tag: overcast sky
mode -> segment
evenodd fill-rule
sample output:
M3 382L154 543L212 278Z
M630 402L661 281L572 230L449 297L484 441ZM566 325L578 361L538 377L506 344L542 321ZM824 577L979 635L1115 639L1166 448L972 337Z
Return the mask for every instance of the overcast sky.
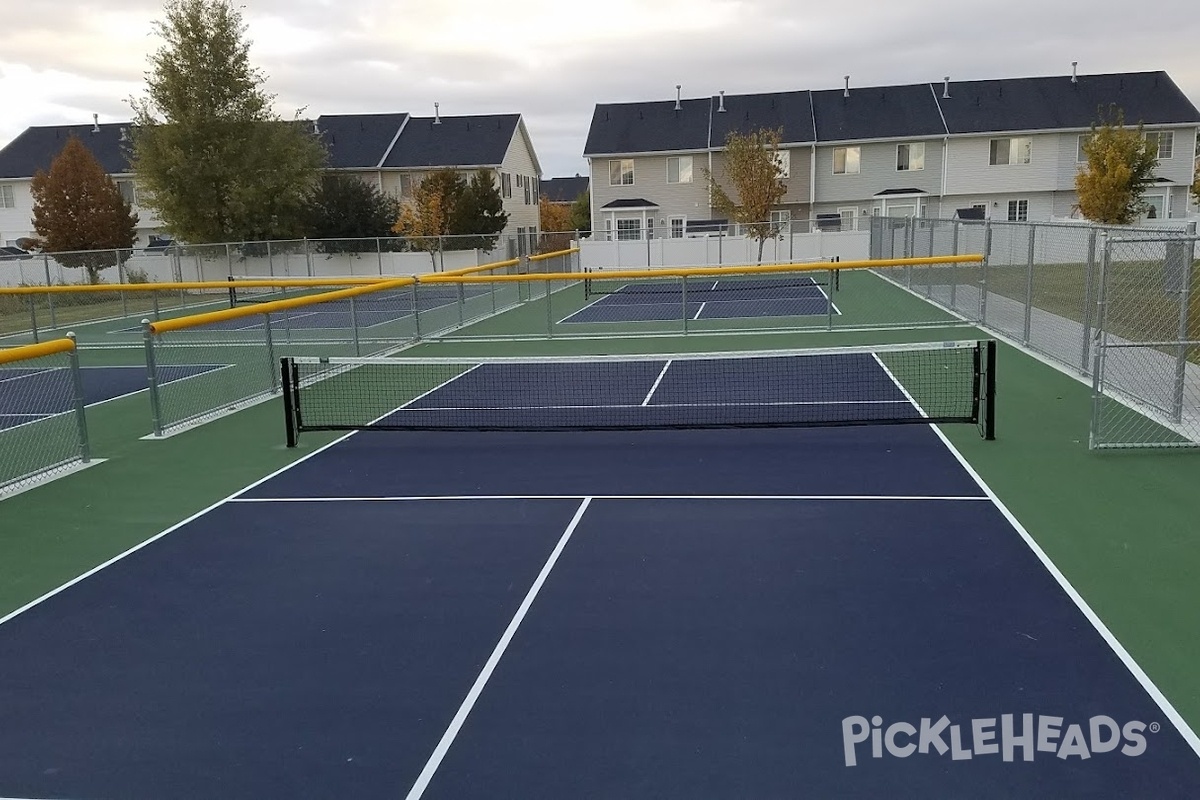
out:
M1067 74L1074 59L1082 74L1165 69L1196 105L1200 106L1200 6L1196 0L1159 0L1148 5L1121 0L1007 0L991 3L931 0L833 3L813 0L611 0L599 5L547 0L243 0L254 62L265 74L281 115L397 111L430 116L437 100L443 114L523 113L546 178L587 172L582 152L595 103L673 99L679 83L685 96L841 87L845 73L858 86L938 81ZM0 51L0 146L31 125L91 122L93 112L108 122L130 119L128 97L141 95L148 54L160 46L151 24L162 16L162 0L4 0L5 45Z

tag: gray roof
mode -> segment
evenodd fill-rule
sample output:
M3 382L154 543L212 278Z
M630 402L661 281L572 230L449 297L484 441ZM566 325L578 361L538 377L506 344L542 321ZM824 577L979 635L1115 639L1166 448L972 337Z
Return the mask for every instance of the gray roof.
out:
M471 116L442 116L436 125L433 117L412 117L385 162L383 167L396 168L487 166L497 167L501 165L520 121L520 114L498 114Z
M659 205L643 198L629 198L625 199L616 199L609 202L602 206L602 208L612 209L625 208L657 208Z
M584 153L585 157L720 148L729 131L747 132L756 128L783 129L783 143L829 142L1003 132L1086 129L1097 120L1099 108L1113 103L1123 108L1127 124L1166 125L1192 125L1200 123L1200 112L1164 71L1079 76L1074 83L1069 75L984 81L949 82L949 97L943 97L943 82L877 87L850 87L847 98L845 89L725 96L725 113L718 112L719 97L682 101L682 111L674 111L674 101L596 105Z
M131 172L121 132L130 128L130 123L107 123L98 126L99 130L95 131L93 125L45 126L28 128L0 151L0 178L30 178L40 170L48 170L55 157L59 154L72 134L79 137L109 174L121 174Z
M649 152L669 150L704 150L709 146L710 98L682 100L680 110L675 111L675 101L596 105L584 152L588 155Z
M539 181L539 194L549 202L562 203L570 203L589 190L590 181L588 177L576 175L575 177L568 177L547 179Z
M324 115L318 118L317 123L322 140L329 154L329 167L333 169L368 169L378 167L409 116L406 112L385 114Z
M950 83L950 99L941 99L941 86L938 87L938 100L951 133L971 133L1057 129L1087 129L1097 118L1099 108L1115 104L1123 109L1127 124L1194 124L1200 121L1200 113L1164 71L1094 75L1081 75L1074 84L1069 76Z

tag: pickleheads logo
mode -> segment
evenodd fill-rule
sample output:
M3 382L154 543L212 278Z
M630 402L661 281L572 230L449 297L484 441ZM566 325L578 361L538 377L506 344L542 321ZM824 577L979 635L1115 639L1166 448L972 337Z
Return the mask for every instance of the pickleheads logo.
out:
M1031 762L1042 753L1065 760L1075 757L1085 761L1095 755L1117 752L1128 757L1141 756L1147 749L1146 733L1156 733L1161 729L1159 723L1127 722L1122 725L1109 716L1094 716L1085 722L1064 725L1064 717L1027 714L1019 715L1006 714L999 717L972 719L957 725L944 715L938 719L922 718L917 725L902 721L892 722L885 727L882 717L849 716L842 720L842 734L846 767L856 767L860 756L859 745L863 745L863 757L868 749L872 758L881 759L886 754L898 758L907 758L915 754L947 756L954 761L965 761L978 757L999 755L1004 762L1014 762L1019 751L1022 761Z

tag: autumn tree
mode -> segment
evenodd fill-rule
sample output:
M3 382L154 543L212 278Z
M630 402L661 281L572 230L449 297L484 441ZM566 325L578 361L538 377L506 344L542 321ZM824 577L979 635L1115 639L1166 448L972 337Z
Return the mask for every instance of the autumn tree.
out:
M444 242L443 237L450 234L454 209L467 187L466 181L453 169L441 169L430 173L416 186L412 198L402 203L397 220L392 228L395 233L408 238L410 248L428 252L436 271L435 253L441 250Z
M449 249L478 249L486 251L493 251L500 234L508 224L509 215L503 206L503 198L490 170L479 170L466 182L462 192L455 197L449 227L451 235L455 237L448 245Z
M579 231L581 235L591 235L591 204L590 193L585 191L581 193L571 206L569 226L571 230Z
M1191 188L1192 192L1197 204L1200 205L1200 158L1197 159L1194 181ZM1200 139L1198 139L1198 148L1200 148Z
M539 202L539 225L541 232L539 248L542 252L550 252L570 247L573 235L571 221L572 207L566 204L550 202L543 194Z
M318 245L323 252L357 252L359 246L344 240L390 237L399 213L398 202L392 197L384 193L376 186L349 175L328 175L323 178L307 205L307 237L323 240Z
M765 240L779 236L777 226L770 222L771 213L786 194L787 188L783 181L785 174L778 155L783 130L758 129L744 135L734 131L726 136L724 152L724 175L733 193L727 192L724 183L720 181L706 168L704 173L709 183L713 208L747 230L749 236L758 242L758 260L761 264Z
M146 97L130 101L135 113L132 143L133 166L146 193L146 201L176 238L194 243L288 238L302 235L307 198L326 159L323 148L309 126L296 120L284 122L270 109L274 97L264 91L265 76L250 64L248 32L239 12L228 0L167 0L164 19L154 25L164 44L150 59Z
M94 156L76 136L71 136L47 172L40 171L33 177L31 187L34 203L32 220L40 249L54 254L57 261L67 267L87 269L89 283L98 283L100 270L123 263L130 257L137 235L138 217Z
M1123 112L1118 108L1112 107L1106 112L1102 109L1082 147L1087 162L1076 175L1076 189L1079 199L1078 207L1084 217L1097 223L1124 225L1133 223L1148 207L1143 198L1144 191L1153 179L1153 171L1158 165L1156 147L1146 139L1140 124L1135 128L1126 127Z

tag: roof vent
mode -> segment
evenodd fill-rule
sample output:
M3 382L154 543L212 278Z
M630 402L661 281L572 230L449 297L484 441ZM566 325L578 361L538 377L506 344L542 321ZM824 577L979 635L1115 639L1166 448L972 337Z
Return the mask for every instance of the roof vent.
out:
M849 93L849 87L850 75L844 76L845 86L843 96L845 98L849 98L850 94Z
M434 120L432 124L437 125L441 125L440 114L440 104L437 102L434 103L435 109L435 115Z
M726 110L724 102L725 98L725 91L721 90L719 94L719 102L718 113L726 113Z
M1072 65L1072 74L1071 81L1074 85L1078 83L1077 72L1077 68L1078 62L1073 60Z
M93 123L92 133L100 133L100 128L98 120L98 114L93 113L93 117L94 125Z
M676 84L677 95L674 110L677 112L682 110L681 103L681 85Z
M319 127L319 123L317 120L313 120L312 127L312 131L315 136L321 136L321 131Z
M944 80L942 99L949 99L950 97L949 91L950 83L950 77L945 75Z

